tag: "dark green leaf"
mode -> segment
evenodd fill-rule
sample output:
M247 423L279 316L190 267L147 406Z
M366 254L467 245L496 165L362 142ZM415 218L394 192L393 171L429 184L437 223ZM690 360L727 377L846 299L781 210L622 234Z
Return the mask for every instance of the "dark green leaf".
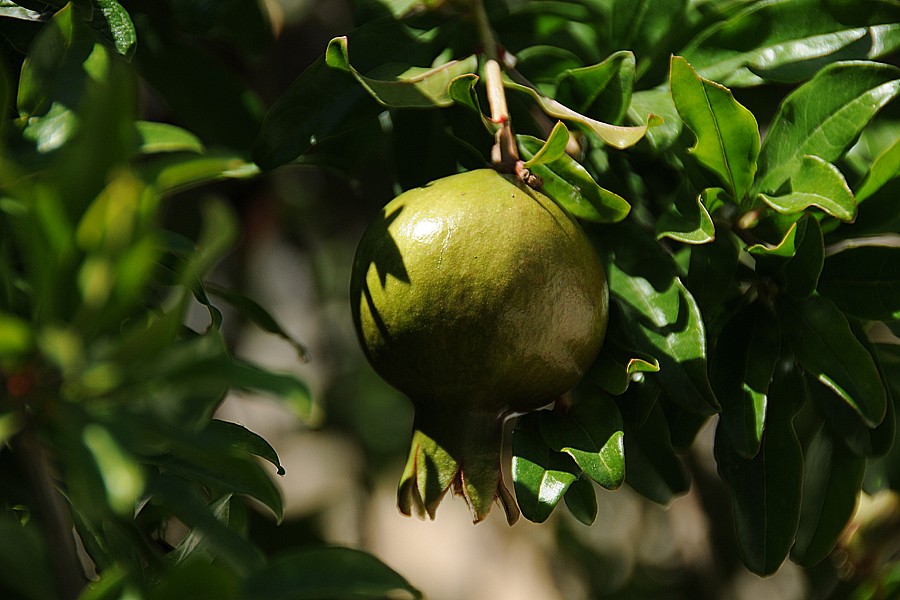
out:
M260 457L266 460L276 467L279 475L284 475L285 471L280 462L277 453L265 439L241 425L216 419L212 419L202 434L210 439L215 439L217 444L230 446L246 453Z
M638 425L625 421L625 458L627 477L626 482L640 494L655 502L662 504L668 503L674 496L686 492L690 486L689 476L681 461L674 451L664 413L659 403L655 403L643 423Z
M675 56L671 58L670 84L676 108L687 126L696 136L697 142L690 150L699 162L714 172L726 186L732 197L738 201L744 199L754 179L760 146L759 132L756 120L752 113L735 100L729 89L699 76L683 58Z
M631 51L620 51L614 53L599 64L562 71L558 76L556 98L560 102L591 118L612 123L620 122L630 104L635 74L635 57Z
M621 308L634 348L658 359L660 371L655 377L668 395L686 409L702 414L711 414L720 408L707 379L707 358L706 335L701 315L695 301L677 276L673 260L656 242L637 229L618 225L615 231L605 230L601 248L607 255L607 274L611 295Z
M569 131L561 121L558 121L545 142L532 157L525 161L524 166L530 169L538 165L544 165L552 163L562 158L566 153L566 149L569 139Z
M240 582L234 571L219 563L212 563L200 560L191 560L180 563L164 573L156 584L149 591L145 597L148 600L168 600L178 597L189 597L195 600L240 600Z
M887 1L859 2L822 2L818 0L775 0L766 2L754 2L726 20L717 22L700 33L682 53L703 76L731 86L757 85L766 81L796 82L805 79L829 63L840 60L875 58L891 47L874 42L885 33L878 25L896 23L899 17L896 5Z
M576 519L582 523L588 526L592 525L596 519L598 513L598 509L596 493L590 479L586 476L582 475L571 484L564 496L565 505Z
M329 67L350 73L366 90L377 101L384 106L394 108L426 108L448 106L454 102L447 91L453 78L473 72L477 67L477 57L473 55L465 59L452 61L433 68L424 68L393 64L384 66L380 69L364 75L351 65L349 59L348 40L346 36L332 39L326 50L325 61Z
M835 440L829 430L823 426L817 433L806 452L802 486L802 499L801 514L795 543L791 551L791 559L803 566L811 566L823 560L833 549L841 532L852 514L865 470L865 460L852 455L839 440Z
M51 600L58 597L58 592L55 588L53 575L48 558L48 553L41 535L34 522L21 523L4 514L0 518L0 590L13 597L25 600Z
M546 443L555 451L569 454L586 475L608 490L614 490L620 487L625 477L625 469L622 418L614 402L606 396L598 396L582 401L566 413L546 412L540 413L539 425L541 434Z
M728 322L718 338L711 366L711 383L722 406L720 425L728 436L728 446L744 458L753 458L759 450L765 425L768 400L768 390L780 352L780 338L775 317L757 303L738 311Z
M779 193L782 186L800 170L805 156L810 155L827 162L835 161L848 149L874 115L900 92L900 70L893 66L866 62L849 62L830 65L817 73L812 79L795 90L785 98L769 129L760 151L758 176L754 186L756 191L768 194Z
M705 244L711 242L715 237L715 227L707 206L716 201L714 198L726 195L721 188L706 188L698 195L692 197L687 190L687 186L683 186L675 196L675 200L665 213L661 215L657 222L657 238L667 237L686 244Z
M855 195L857 203L862 202L884 186L890 180L900 176L900 138L894 144L879 154L871 164L864 178L857 188Z
M659 363L654 357L624 346L621 342L626 336L616 334L620 332L609 329L600 354L589 376L591 380L595 381L608 393L615 395L620 395L625 392L634 377L641 377L640 373L655 373L659 371ZM617 319L609 323L611 328L621 324L621 320Z
M818 208L832 216L846 222L855 221L857 208L855 199L843 175L834 165L814 156L804 156L796 171L790 178L790 192L779 196L760 194L760 198L768 205L783 214L793 214L801 212L812 206Z
M236 388L263 392L274 396L283 402L298 416L313 422L317 416L313 412L312 398L308 386L295 376L287 373L276 373L245 362L235 361L227 373L227 381Z
M414 588L399 574L368 553L359 550L337 547L315 547L307 549L291 551L274 558L269 565L245 581L242 597L248 600L313 600L334 599L349 600L410 599L414 600L423 598L422 594Z
M861 245L850 244L840 251L829 255L825 261L820 280L819 291L830 299L845 313L861 318L887 321L900 318L900 246L868 245L865 240L861 240Z
M243 179L255 177L259 174L259 167L252 163L248 163L237 154L218 151L205 154L182 154L175 152L152 157L140 164L141 176L163 194L172 194L196 186L228 179Z
M216 557L216 549L209 541L207 533L201 527L194 527L167 557L173 564L178 565L199 561L206 562L212 562ZM228 493L212 501L208 506L208 510L219 524L240 535L245 535L245 531L241 531L241 515L242 507L233 495Z
M614 125L596 120L579 113L557 101L542 94L533 88L504 78L504 86L508 88L527 95L537 102L543 111L549 116L579 125L596 135L605 143L617 149L623 149L634 145L644 136L648 128L653 126L660 122L658 118L648 119L648 124L639 126L624 126Z
M489 118L483 112L481 106L475 87L479 79L478 75L474 74L464 74L458 76L451 80L447 92L450 98L456 103L470 109L479 115L486 130L493 133L497 126L491 122Z
M596 183L587 170L567 154L563 154L555 161L549 164L539 164L533 167L533 173L543 178L543 190L571 214L580 219L601 223L612 223L619 222L627 216L631 207L625 200L616 194L600 187ZM522 157L529 161L543 146L543 142L530 136L518 135L517 139Z
M822 231L818 220L813 215L809 215L799 222L798 229L798 243L795 255L784 265L783 272L788 293L800 298L809 297L816 289L823 266L824 256L824 244Z
M688 272L687 284L703 315L707 324L716 311L721 308L721 303L734 283L734 276L738 267L739 249L737 240L730 230L720 225L712 242L692 247Z
M644 0L613 0L609 9L607 32L611 48L631 48L639 59L638 74L643 73L651 61L668 49L665 43L668 37L684 23L684 16L688 4L687 0L668 0L664 1Z
M884 419L886 408L885 392L872 356L853 334L845 316L828 299L818 296L799 301L784 297L777 304L779 325L785 338L801 364L808 373L833 391L862 417L869 426L874 427Z
M517 502L524 517L530 521L538 523L544 522L550 515L569 487L577 478L580 473L580 469L568 454L551 449L541 436L532 420L537 420L538 415L534 415L534 419L521 419L512 436L512 472Z
M719 473L729 486L737 536L743 562L753 572L762 575L774 573L786 557L794 540L801 508L801 475L803 471L803 454L792 423L798 404L794 397L802 388L789 380L772 385L770 413L758 453L751 459L743 457L731 443L731 435L725 434L723 421L716 433L715 452Z
M211 294L221 298L236 308L247 318L262 329L277 336L291 344L295 349L300 359L304 361L308 360L308 351L305 345L284 329L267 310L252 299L238 292L207 283L204 288Z

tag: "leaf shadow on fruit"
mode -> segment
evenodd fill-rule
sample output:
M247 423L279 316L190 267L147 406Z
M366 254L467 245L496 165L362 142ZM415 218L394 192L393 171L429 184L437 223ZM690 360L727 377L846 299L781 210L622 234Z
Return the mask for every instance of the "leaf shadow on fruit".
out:
M379 216L370 226L370 230L366 235L371 239L381 240L383 247L380 252L375 253L379 258L373 261L382 287L386 286L388 274L392 276L402 283L410 284L411 282L400 251L388 228L402 211L403 206L387 214L382 210Z

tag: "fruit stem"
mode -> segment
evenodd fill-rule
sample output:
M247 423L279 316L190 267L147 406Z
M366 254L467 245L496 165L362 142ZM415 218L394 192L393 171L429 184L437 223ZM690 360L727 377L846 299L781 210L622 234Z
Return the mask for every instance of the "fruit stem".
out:
M499 46L492 31L483 0L473 0L474 17L486 60L484 66L484 75L492 121L499 126L495 133L495 143L492 149L492 162L505 172L516 172L517 164L521 162L510 120L502 78L501 59L500 53L505 52Z

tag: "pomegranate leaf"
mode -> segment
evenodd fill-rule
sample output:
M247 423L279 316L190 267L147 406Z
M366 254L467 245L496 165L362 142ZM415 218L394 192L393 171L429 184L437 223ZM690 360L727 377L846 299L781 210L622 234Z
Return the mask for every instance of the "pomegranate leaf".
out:
M768 205L783 214L797 214L812 206L820 209L829 215L846 222L854 222L857 210L856 201L844 177L834 165L814 156L804 156L802 162L790 180L791 192L778 196L759 194L760 198Z
M828 256L825 262L819 282L819 291L830 299L845 313L864 319L890 321L900 317L900 247L885 245L849 245L842 250Z
M670 433L663 409L659 402L654 402L645 419L639 424L625 420L624 427L626 482L636 491L650 500L662 504L668 503L674 496L685 492L691 487L688 473L672 446Z
M751 112L735 100L730 89L699 76L684 58L673 55L670 65L670 85L676 108L687 126L696 135L696 144L689 150L702 165L713 171L726 186L728 192L738 203L745 198L755 176L760 146L759 129L755 118Z
M880 189L889 181L900 176L900 137L894 144L886 149L871 162L865 176L857 188L855 195L857 203L861 202L871 196Z
M542 165L552 163L560 159L564 156L569 139L569 132L565 125L559 120L545 142L523 165L527 168L532 168L538 165Z
M865 471L865 460L852 455L843 443L835 439L828 427L822 426L806 450L802 484L802 503L796 540L791 551L791 558L800 565L811 566L823 560L835 546L840 535L852 514Z
M597 497L592 483L590 479L582 475L573 482L565 493L564 497L565 505L573 516L582 523L589 526L595 521L598 513Z
M721 200L725 193L721 188L706 188L700 194L692 196L686 192L686 188L682 188L676 196L675 200L667 211L662 214L657 222L657 238L666 237L687 244L705 244L715 239L715 227L708 207Z
M512 470L516 499L523 516L530 521L540 523L547 519L572 483L579 477L580 469L569 455L554 450L548 446L541 436L536 423L537 415L533 414L522 418L512 435Z
M613 123L621 121L630 103L635 76L635 57L631 51L623 50L612 54L602 62L591 66L569 69L560 73L557 80L556 99L567 106L571 106L580 113L596 119Z

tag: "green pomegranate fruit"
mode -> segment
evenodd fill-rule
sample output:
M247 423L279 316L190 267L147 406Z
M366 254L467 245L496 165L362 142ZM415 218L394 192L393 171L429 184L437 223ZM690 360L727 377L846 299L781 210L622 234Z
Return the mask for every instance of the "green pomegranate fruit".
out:
M577 383L600 349L608 317L607 281L597 255L577 223L547 196L493 170L483 169L447 177L406 192L389 202L364 234L357 249L351 277L351 302L356 329L365 354L378 374L412 399L415 409L414 432L408 461L398 489L398 503L403 514L434 517L437 507L450 487L465 498L476 523L487 515L495 499L500 501L511 524L518 516L518 507L501 479L502 424L509 416L543 407L557 400Z

